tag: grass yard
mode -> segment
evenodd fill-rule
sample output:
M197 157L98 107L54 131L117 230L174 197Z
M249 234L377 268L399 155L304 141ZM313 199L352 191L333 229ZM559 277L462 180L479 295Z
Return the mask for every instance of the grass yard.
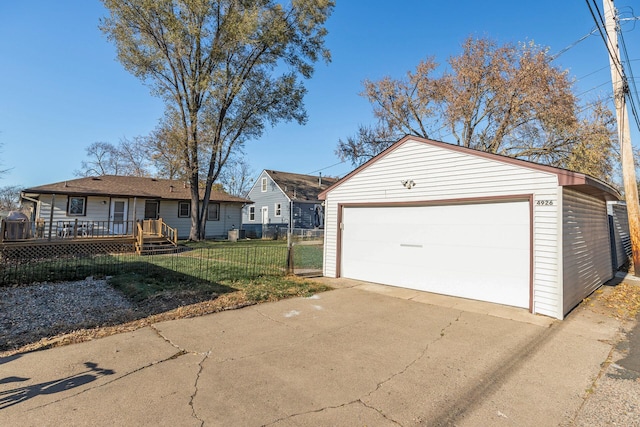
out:
M322 270L323 266L323 245L306 245L298 244L293 246L293 261L295 269L307 269Z
M286 274L288 252L286 243L269 241L249 241L234 243L215 243L207 242L188 245L191 250L176 254L142 256L132 253L91 256L63 257L54 260L22 261L0 269L0 273L10 273L11 280L4 283L23 285L28 283L82 280L88 276L99 278L108 277L108 284L121 291L136 307L108 323L93 322L89 317L80 324L59 325L54 336L46 330L40 330L37 335L38 341L31 341L31 336L23 339L28 344L12 351L21 352L80 342L144 327L157 322L198 316L259 303L294 297L307 297L332 288L317 282ZM322 267L322 251L313 246L301 245L294 248L294 262L316 268Z

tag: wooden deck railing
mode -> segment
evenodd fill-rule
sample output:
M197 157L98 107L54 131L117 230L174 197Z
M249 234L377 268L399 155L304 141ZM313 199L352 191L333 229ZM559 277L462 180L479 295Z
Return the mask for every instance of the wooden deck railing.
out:
M103 221L83 220L77 219L51 222L39 219L35 221L20 221L2 220L0 227L0 241L5 242L33 241L42 240L50 241L55 240L82 239L121 237L132 237L134 234L134 221Z
M156 220L146 219L137 222L136 235L136 251L139 253L144 250L145 238L158 238L165 239L170 242L175 246L177 246L177 237L178 239L177 229L171 227L164 222L162 218Z
M164 222L162 218L156 219L158 220L147 219L140 221L142 228L141 230L143 234L147 236L162 237L166 238L175 244L177 244L177 229L171 227Z
M170 227L161 218L156 220L126 221L88 221L78 219L67 221L47 221L43 220L29 221L12 221L2 220L0 227L0 242L27 242L50 241L66 241L78 239L86 240L91 239L118 238L122 237L135 238L141 248L145 237L165 238L176 246L178 238L177 229Z

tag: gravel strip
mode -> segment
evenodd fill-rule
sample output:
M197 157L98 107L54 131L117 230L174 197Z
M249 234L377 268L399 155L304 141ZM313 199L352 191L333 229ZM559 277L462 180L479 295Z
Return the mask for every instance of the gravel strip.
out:
M43 283L7 288L0 288L0 350L7 349L36 340L40 338L70 331L81 328L98 326L134 318L135 306L118 291L108 285L106 280L96 280L90 277L86 279L72 282Z
M581 427L604 426L640 426L640 373L628 370L615 363L610 363L606 368L603 374L597 381L575 420L572 426ZM620 360L624 355L616 351L613 356L613 360Z

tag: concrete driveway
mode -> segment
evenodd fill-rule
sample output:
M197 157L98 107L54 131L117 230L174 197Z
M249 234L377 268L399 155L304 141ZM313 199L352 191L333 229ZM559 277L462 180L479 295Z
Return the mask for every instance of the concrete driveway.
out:
M563 322L529 314L523 310L368 284L333 281L341 288L309 298L298 298L195 318L161 323L142 329L85 343L0 359L0 424L22 426L67 425L272 426L408 426L417 424L470 426L487 425L547 426L571 423L617 338L619 323L589 310L578 310Z

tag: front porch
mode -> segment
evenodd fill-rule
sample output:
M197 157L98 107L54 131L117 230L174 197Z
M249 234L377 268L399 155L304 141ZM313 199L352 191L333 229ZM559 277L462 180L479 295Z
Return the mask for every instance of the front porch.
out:
M99 247L116 247L120 250L130 245L133 251L142 254L152 251L156 252L161 249L164 251L173 250L177 247L177 229L169 227L161 218L156 220L118 221L85 221L77 219L69 221L47 221L40 219L33 221L11 220L3 220L0 226L0 242L4 253L7 249L20 252L37 252L40 247L49 253L57 248L63 253L67 253L75 247L80 248L93 248L92 253Z

